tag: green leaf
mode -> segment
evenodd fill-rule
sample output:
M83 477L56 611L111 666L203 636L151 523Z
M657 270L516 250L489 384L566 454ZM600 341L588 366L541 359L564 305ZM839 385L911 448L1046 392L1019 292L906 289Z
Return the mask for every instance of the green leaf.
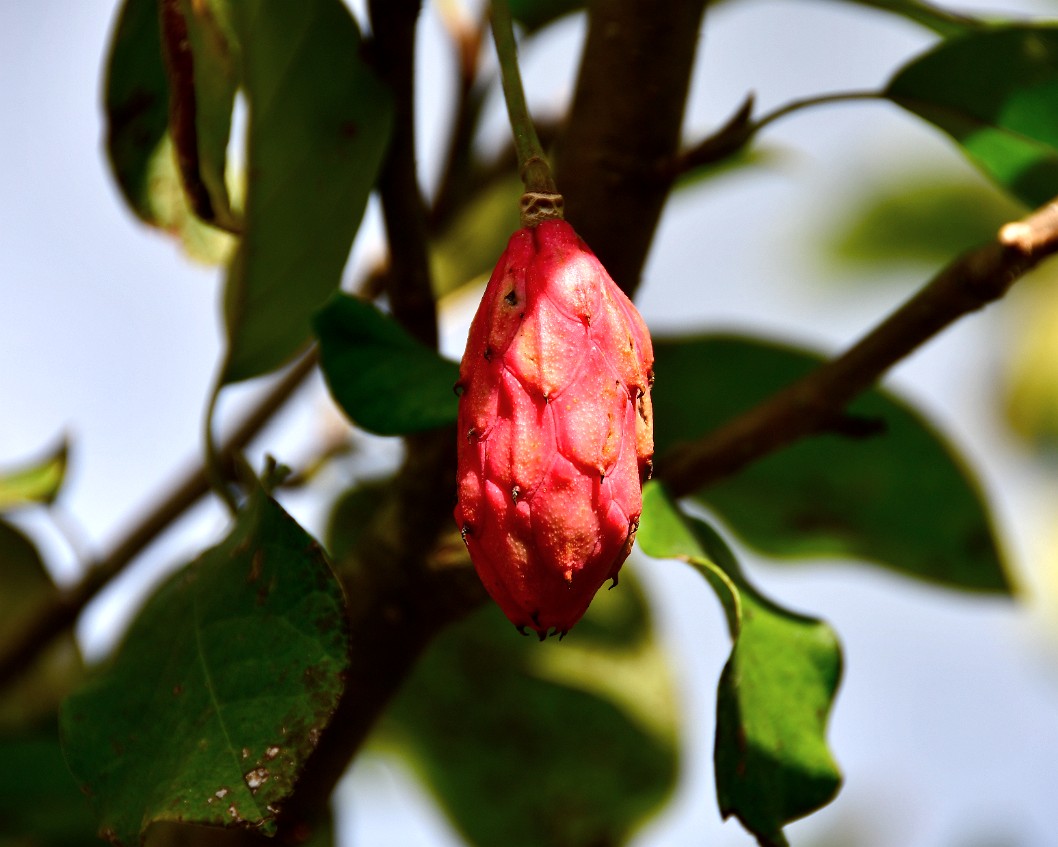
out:
M672 713L673 694L664 655L654 639L644 598L624 572L618 589L599 593L584 619L561 645L521 638L492 603L440 635L419 664L383 720L384 741L406 754L468 842L479 847L538 847L542 845L615 845L625 843L636 827L670 795L676 779L675 719Z
M586 4L583 0L510 0L510 5L512 17L527 28L530 32L540 29L563 15L584 9Z
M387 144L392 112L390 97L361 58L361 38L354 19L341 0L307 0L295 4L248 0L232 5L232 21L242 48L242 75L249 107L248 178L243 237L226 280L225 307L228 347L223 379L227 384L263 374L283 365L309 341L312 316L336 290Z
M825 622L785 610L756 591L742 574L733 554L717 533L702 521L683 516L662 486L655 482L644 488L644 506L637 538L644 553L659 558L681 558L694 566L709 580L726 610L734 647L721 675L718 691L715 757L714 761L719 805L724 817L734 815L765 845L786 845L783 826L830 803L841 786L841 775L826 744L826 725L841 674L841 652L834 632Z
M182 185L168 126L169 91L161 45L158 0L125 0L120 9L107 62L105 89L106 147L111 168L120 190L130 208L144 222L176 235L192 258L211 263L224 262L235 244L231 236L201 222L192 212Z
M455 423L459 402L453 388L458 379L458 364L443 358L411 337L396 323L367 302L344 295L336 295L316 317L315 326L321 349L321 366L332 395L354 422L365 429L381 435L399 435L426 430Z
M847 1L900 15L930 29L943 37L955 37L985 26L982 21L918 0L847 0Z
M516 174L483 187L466 205L460 214L431 244L430 259L431 277L435 296L439 298L480 277L489 275L511 236L520 226L517 199L522 189Z
M34 544L20 530L0 519L0 646L5 648L21 636L26 627L37 617L44 605L55 599L56 589ZM61 701L80 680L83 670L82 660L73 636L69 633L56 640L39 655L31 666L0 696L0 733L15 730L36 723L45 716L53 715Z
M906 65L891 80L885 92L892 101L949 133L980 168L1024 203L1035 208L1058 195L1058 28L1051 26L1009 26L979 32L944 42Z
M0 512L31 504L50 504L58 495L64 480L68 454L68 441L64 438L58 446L47 455L20 467L8 470L0 470Z
M952 587L988 592L1010 592L987 506L977 484L953 448L910 407L884 391L872 390L860 396L847 410L857 420L885 431L860 438L827 434L807 439L759 461L698 493L695 497L718 513L747 543L770 555L781 557L844 557L877 562L900 573ZM739 414L816 367L823 358L805 351L742 337L721 335L655 340L657 382L653 390L656 448L660 455L680 441L691 440Z
M834 260L842 281L862 280L863 274L847 273L850 265L857 269L888 269L898 265L933 268L941 266L959 253L993 238L1001 225L1022 215L1021 206L990 183L923 171L906 174L881 186L862 191L852 207L837 210L832 225L819 228L828 257Z
M231 208L226 179L227 149L236 90L238 86L237 45L227 24L229 11L226 0L160 0L163 46L169 85L169 130L174 146L183 187L195 214L203 220L228 231L238 233L240 226Z
M48 727L25 733L0 736L0 847L97 847L100 843L96 835L91 808L65 764L56 728Z
M104 836L115 843L134 845L148 825L156 821L250 826L271 834L276 814L337 704L347 661L347 634L342 591L318 545L269 497L257 489L243 509L229 538L164 583L137 617L112 662L64 704L61 715L67 761L96 806Z

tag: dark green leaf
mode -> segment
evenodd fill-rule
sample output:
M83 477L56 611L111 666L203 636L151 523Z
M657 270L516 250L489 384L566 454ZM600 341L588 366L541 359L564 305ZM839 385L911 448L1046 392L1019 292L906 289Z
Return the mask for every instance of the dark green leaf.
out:
M0 736L0 847L97 847L100 843L95 833L95 826L89 805L66 766L56 729L52 727L24 734Z
M600 592L577 629L560 644L521 638L492 604L443 633L428 651L384 720L385 739L407 754L465 838L478 847L514 847L615 845L625 843L636 826L670 794L677 774L671 687L663 655L653 638L644 599L624 574L617 590Z
M0 697L0 732L8 732L36 723L44 716L52 716L59 704L81 677L83 667L79 651L72 635L68 634L57 639L37 657L32 666L15 681ZM20 530L0 519L0 647L5 647L21 635L26 626L39 614L44 604L55 599L56 589L33 543Z
M511 16L531 31L537 30L556 19L566 14L583 9L586 5L585 0L510 0Z
M426 430L455 422L459 403L453 388L458 379L458 366L410 337L401 327L370 304L349 296L337 295L317 316L315 326L321 349L321 365L332 395L353 421L365 429L383 435L398 435Z
M327 547L337 570L341 573L344 560L354 552L361 539L363 530L375 515L378 509L385 501L385 491L393 481L387 478L361 482L344 492L333 504L326 533Z
M982 21L918 0L847 0L860 5L872 7L900 15L930 29L943 37L955 37L980 28L984 25Z
M696 567L710 582L726 610L734 646L720 678L718 690L715 765L719 805L724 816L735 815L765 845L786 845L782 826L831 802L841 785L841 775L825 742L826 726L841 672L841 653L835 634L825 622L784 610L761 595L747 582L730 550L715 531L701 521L684 516L659 483L651 483L644 489L644 507L637 539L643 552L655 557L684 559Z
M750 544L770 555L784 557L851 557L877 562L899 572L954 587L983 591L1010 591L982 493L956 453L926 421L890 394L874 390L861 395L847 410L868 430L881 427L884 431L859 438L827 434L808 439L752 464L733 477L712 485L697 495ZM738 414L816 367L822 358L804 351L741 337L707 336L655 341L657 381L653 391L656 444L660 454L682 440L690 440Z
M234 245L231 237L199 221L191 211L182 185L168 126L169 90L161 48L158 0L125 0L119 12L107 64L105 88L106 146L112 171L128 206L145 222L178 236L191 257L209 262L219 262L225 260Z
M945 42L903 67L891 81L885 93L891 100L949 133L979 167L1023 202L1035 208L1058 194L1058 27L1012 26L987 30Z
M294 4L247 0L232 5L232 20L241 47L242 75L249 107L248 179L243 236L226 281L225 306L228 348L223 377L226 384L264 374L288 361L311 337L311 317L338 288L349 251L386 148L391 116L390 97L361 58L361 38L355 22L342 0L308 0Z
M64 439L55 449L45 456L20 467L0 471L0 512L17 507L31 504L52 503L57 496L64 480L68 451L68 442Z
M135 844L149 823L166 820L221 825L241 824L272 832L276 813L333 711L342 688L341 675L347 663L347 635L342 592L318 545L272 500L257 489L241 513L230 536L164 584L136 618L113 662L63 705L62 720L67 761L94 801L105 837L123 844Z

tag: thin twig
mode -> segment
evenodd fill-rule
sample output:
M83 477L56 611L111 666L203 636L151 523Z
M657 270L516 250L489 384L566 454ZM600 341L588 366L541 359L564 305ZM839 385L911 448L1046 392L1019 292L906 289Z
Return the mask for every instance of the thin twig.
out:
M156 505L136 523L107 556L88 568L77 584L54 595L19 634L0 654L0 690L4 689L29 667L37 656L52 640L71 626L96 594L122 572L128 564L211 489L205 466L199 463L185 473ZM230 465L234 456L244 449L315 368L319 355L314 348L293 365L289 371L263 395L221 445L219 451L220 461L226 467Z
M1021 220L1003 227L994 241L964 253L939 272L928 284L844 353L695 442L675 447L657 461L657 474L676 496L685 496L734 473L754 461L830 427L853 398L873 385L889 368L958 319L1004 296L1012 285L1045 258L1058 251L1058 203L1052 202Z
M700 167L718 162L736 153L748 144L761 130L782 118L800 111L824 105L857 101L886 99L882 91L862 90L858 91L836 92L794 100L756 119L752 119L753 95L749 95L732 117L718 130L682 152L677 156L670 170L670 176L675 177Z

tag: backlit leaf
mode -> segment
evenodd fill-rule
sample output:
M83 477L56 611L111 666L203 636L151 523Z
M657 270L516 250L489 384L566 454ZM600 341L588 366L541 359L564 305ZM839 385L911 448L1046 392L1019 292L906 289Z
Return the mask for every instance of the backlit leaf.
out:
M64 439L51 453L20 467L0 469L0 512L28 504L51 503L56 498L61 488L65 475L68 452L68 442Z
M67 760L95 805L105 838L128 846L137 843L143 830L154 821L251 826L269 833L299 771L330 718L342 689L341 675L348 662L343 593L318 545L259 488L243 509L229 538L172 577L155 593L133 623L114 659L64 704L61 716Z

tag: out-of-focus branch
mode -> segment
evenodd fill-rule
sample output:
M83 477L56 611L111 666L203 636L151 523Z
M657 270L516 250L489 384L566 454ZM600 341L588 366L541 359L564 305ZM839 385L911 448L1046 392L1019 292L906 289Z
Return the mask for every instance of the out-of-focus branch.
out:
M851 400L874 384L887 370L958 319L1004 296L1012 285L1045 258L1058 251L1058 200L1002 228L994 241L964 253L939 272L928 284L844 353L695 442L676 447L657 461L656 473L677 496L685 496L799 440L834 427Z
M387 277L387 294L394 317L417 339L431 347L438 346L436 309L430 282L427 246L426 210L418 182L415 155L415 105L414 101L415 35L421 0L371 0L369 5L373 34L372 54L376 68L394 96L394 124L392 138L378 182L387 234L392 272Z
M600 259L616 282L628 293L635 291L666 198L672 185L671 163L677 152L685 104L705 0L670 0L648 4L637 0L598 0L590 5L590 21L568 127L557 151L556 172L559 191L564 195L566 217Z
M87 569L80 581L72 587L58 592L43 605L32 620L0 654L0 691L15 680L57 636L72 626L87 604L141 552L211 489L206 469L199 463L183 475L172 487L131 529L109 554ZM305 355L255 404L227 438L222 441L218 453L220 463L230 474L233 469L233 460L271 419L274 414L290 397L317 365L317 354L315 348Z
M479 61L487 18L485 14L473 26L460 15L450 11L446 14L447 4L440 4L438 8L449 32L457 57L458 74L456 104L453 114L449 140L439 185L429 215L428 222L431 232L436 233L450 220L454 212L469 195L468 179L473 163L473 138L484 100L484 89L478 85Z

